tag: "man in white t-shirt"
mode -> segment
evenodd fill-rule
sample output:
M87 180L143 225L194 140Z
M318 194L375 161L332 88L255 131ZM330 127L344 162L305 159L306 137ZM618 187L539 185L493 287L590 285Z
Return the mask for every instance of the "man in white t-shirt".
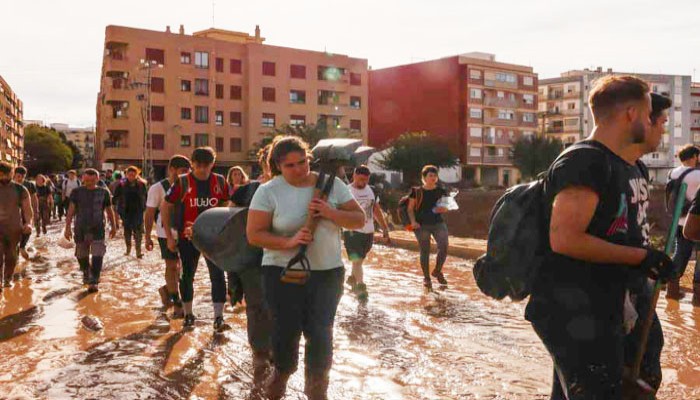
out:
M672 170L669 176L669 180L677 180L683 177L683 183L687 183L686 200L688 205L692 202L696 193L700 187L700 169L698 169L698 158L700 154L700 149L692 144L688 144L679 151L678 156L681 161L682 165ZM678 300L684 296L680 291L680 286L679 282L686 268L695 246L693 242L683 237L683 229L687 216L686 207L679 221L679 228L676 237L675 252L673 258L678 278L669 281L666 297Z
M158 210L165 198L168 191L180 175L188 173L191 167L189 159L181 155L175 155L170 159L168 167L168 177L152 185L149 189L147 197L145 219L145 246L147 251L153 250L154 246L151 236L153 225L157 214L156 232L162 257L165 261L166 266L165 277L166 284L158 289L164 307L168 308L171 304L174 308L173 315L177 319L183 316L182 305L179 294L179 258L177 253L167 248L167 236ZM174 229L173 237L177 237L177 233Z
M369 168L363 165L356 168L353 175L353 182L348 185L350 191L365 213L365 225L360 230L344 230L344 237L345 247L349 258L352 263L352 272L347 281L353 291L362 301L368 297L366 285L363 281L363 262L372 247L373 243L375 228L374 222L375 218L381 225L385 240L389 241L389 229L383 213L379 205L378 200L371 187L368 185L370 174Z

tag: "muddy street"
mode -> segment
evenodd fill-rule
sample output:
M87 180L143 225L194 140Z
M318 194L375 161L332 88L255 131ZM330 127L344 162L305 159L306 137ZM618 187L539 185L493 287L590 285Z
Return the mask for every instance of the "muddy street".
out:
M195 312L199 317L195 331L182 332L182 320L171 320L161 308L157 288L163 284L163 268L157 252L148 253L142 261L125 255L122 240L110 240L99 294L86 294L80 283L80 272L71 250L57 245L62 225L53 224L47 236L32 240L31 261L20 261L21 278L0 297L0 398L79 399L245 399L250 392L252 368L245 330L245 314L240 306L226 309L226 318L232 329L214 336L206 266L200 265L196 281ZM339 307L335 333L335 361L331 376L330 398L339 399L548 399L552 364L540 342L522 317L524 304L491 301L479 293L471 275L471 263L451 257L445 268L450 287L430 293L423 291L415 252L376 246L365 264L370 299L365 305L346 292ZM659 399L700 399L700 308L693 308L688 297L679 303L661 300L658 309L666 336L663 383ZM303 399L303 371L297 371L291 381L287 399Z

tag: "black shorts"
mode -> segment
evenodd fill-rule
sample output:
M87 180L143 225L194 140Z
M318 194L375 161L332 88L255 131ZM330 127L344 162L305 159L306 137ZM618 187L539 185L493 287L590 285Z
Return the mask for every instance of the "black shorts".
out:
M178 254L177 252L172 252L167 246L167 239L163 238L158 238L158 241L161 252L161 255L162 259L167 260L177 260L179 259Z
M351 261L361 260L365 258L371 249L373 244L374 234L370 234L353 231L344 231L344 238L345 246L348 256Z

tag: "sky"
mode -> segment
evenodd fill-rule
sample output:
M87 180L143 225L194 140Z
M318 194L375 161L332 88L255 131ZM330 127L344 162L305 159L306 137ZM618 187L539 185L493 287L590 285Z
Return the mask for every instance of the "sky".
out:
M175 32L183 23L187 34L212 27L252 33L258 24L268 44L343 54L367 59L373 69L444 57L474 51L494 53L498 61L532 66L541 79L555 77L565 71L599 66L617 71L690 75L700 81L700 1L696 0L426 0L363 0L345 1L269 0L263 1L201 0L0 0L0 73L25 104L24 118L83 127L94 125L106 25L118 25L164 31L167 24Z

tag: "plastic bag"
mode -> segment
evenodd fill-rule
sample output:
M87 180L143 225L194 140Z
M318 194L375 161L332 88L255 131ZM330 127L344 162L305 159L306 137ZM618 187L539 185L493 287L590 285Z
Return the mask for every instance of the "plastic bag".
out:
M434 213L436 208L443 207L450 211L458 210L459 206L454 197L458 194L458 190L453 192L449 193L449 195L441 197L437 202L435 207L433 210Z

